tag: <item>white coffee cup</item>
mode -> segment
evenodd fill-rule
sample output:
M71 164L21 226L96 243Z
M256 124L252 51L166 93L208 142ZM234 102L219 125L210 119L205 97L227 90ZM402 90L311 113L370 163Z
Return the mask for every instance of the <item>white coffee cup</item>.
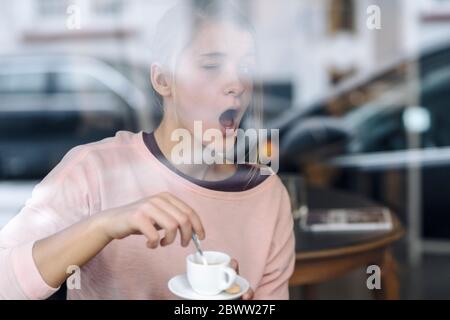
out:
M216 295L232 286L236 278L236 271L228 266L231 260L229 256L223 253L214 251L204 251L203 254L208 264L204 264L198 254L191 254L186 258L187 264L187 278L193 290L202 295Z

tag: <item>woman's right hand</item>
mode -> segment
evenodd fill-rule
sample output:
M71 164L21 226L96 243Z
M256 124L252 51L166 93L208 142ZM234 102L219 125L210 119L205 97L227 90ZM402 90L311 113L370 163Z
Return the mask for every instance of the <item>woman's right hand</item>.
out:
M193 231L195 231L200 239L205 239L205 232L203 226L199 217L195 211L180 199L167 192L163 192L140 200L130 204L112 209L99 213L104 217L102 225L107 237L111 240L116 239L122 239L133 234L143 234L147 239L147 246L150 248L155 248L159 245L164 246L171 244L175 239L177 232L180 232L181 237L181 245L185 247L189 244ZM161 239L158 230L162 229L165 232Z

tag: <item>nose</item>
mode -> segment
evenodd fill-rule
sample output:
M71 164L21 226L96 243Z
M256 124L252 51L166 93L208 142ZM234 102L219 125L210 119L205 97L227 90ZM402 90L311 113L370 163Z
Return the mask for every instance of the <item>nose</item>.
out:
M225 92L223 92L227 95L231 95L235 97L238 97L242 95L245 90L245 86L243 82L240 78L237 72L230 72L227 78L229 78L226 80L228 80L225 87Z
M235 86L227 88L226 92L226 95L233 95L231 96L237 97L241 96L244 91L243 86Z

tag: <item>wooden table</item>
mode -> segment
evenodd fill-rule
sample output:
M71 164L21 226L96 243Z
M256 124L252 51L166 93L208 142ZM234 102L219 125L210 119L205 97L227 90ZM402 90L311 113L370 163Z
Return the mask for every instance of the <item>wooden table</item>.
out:
M404 235L404 230L398 219L394 216L394 227L391 231L330 233L320 233L306 232L299 227L299 223L295 220L296 250L296 263L294 272L290 280L290 286L303 286L303 292L306 299L315 299L315 285L341 276L357 268L365 268L369 265L378 265L381 270L381 290L373 289L375 299L399 299L399 283L395 258L392 253L391 245ZM308 204L311 209L342 208L353 208L373 206L377 204L363 197L333 190L310 189L307 194Z

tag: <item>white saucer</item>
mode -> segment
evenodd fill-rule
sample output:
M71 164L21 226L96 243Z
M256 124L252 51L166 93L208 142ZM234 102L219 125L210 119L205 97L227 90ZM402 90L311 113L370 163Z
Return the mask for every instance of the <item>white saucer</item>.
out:
M250 286L247 280L237 275L235 282L240 286L241 290L239 293L233 294L229 294L224 291L216 295L210 296L205 295L201 295L195 292L191 287L187 279L186 273L181 275L178 275L170 279L168 283L168 287L171 292L177 296L185 299L194 300L231 300L236 299L240 297L246 292L247 292Z

